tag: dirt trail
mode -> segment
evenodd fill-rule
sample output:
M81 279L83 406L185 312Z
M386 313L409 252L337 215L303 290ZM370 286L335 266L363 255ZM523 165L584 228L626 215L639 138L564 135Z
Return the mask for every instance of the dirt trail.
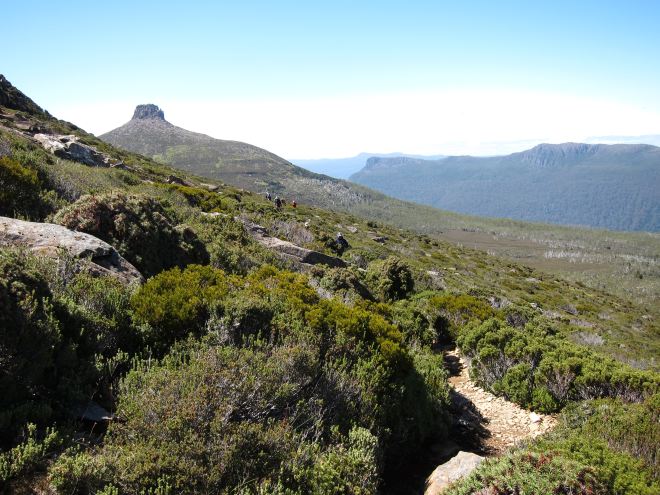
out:
M530 412L509 401L498 397L476 386L469 377L467 366L455 348L448 346L436 349L438 353L442 353L452 387L451 394L451 413L454 421L450 428L449 438L443 438L440 442L424 445L402 466L387 479L385 493L396 495L420 495L426 492L428 478L440 464L446 463L460 451L471 452L487 457L499 455L522 440L538 436L553 428L557 422L554 417Z
M486 455L495 455L501 453L522 440L535 437L544 433L555 426L557 419L548 415L531 413L515 404L492 394L475 385L469 377L468 368L456 349L445 349L443 355L450 374L449 382L453 387L452 401L458 430L461 436L458 443L464 444L463 449Z

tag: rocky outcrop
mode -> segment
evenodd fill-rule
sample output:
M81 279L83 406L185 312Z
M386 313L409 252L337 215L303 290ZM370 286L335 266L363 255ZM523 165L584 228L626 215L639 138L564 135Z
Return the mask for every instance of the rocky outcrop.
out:
M278 253L283 257L297 262L310 265L323 264L333 267L345 267L346 263L341 259L315 251L300 247L290 242L274 237L263 237L256 240L264 246Z
M268 235L266 228L257 224L237 218L238 221L241 221L246 229L258 243L275 252L283 258L298 263L305 265L312 265L323 264L332 267L346 267L347 265L342 259L304 248L287 241Z
M604 149L603 145L595 145L580 143L574 143L552 144L543 143L536 146L531 149L512 155L520 157L520 162L543 168L557 166L564 164L571 163L586 156L593 155Z
M142 104L136 106L132 119L135 120L164 120L164 113L157 105L151 104Z
M55 258L60 257L62 248L75 258L91 260L88 267L93 274L114 276L126 284L136 281L141 283L144 279L138 270L118 253L111 245L89 234L74 231L57 224L30 222L0 216L0 246L22 246L36 253Z
M168 184L174 184L186 186L191 186L191 184L178 177L174 175L169 175L164 181Z
M462 451L445 463L438 466L428 478L424 495L439 495L453 482L471 473L485 458L473 453Z
M80 143L77 136L71 135L37 134L33 138L41 144L43 148L60 158L78 162L94 167L108 167L113 166L109 157L90 146Z
M0 105L12 109L34 114L47 114L38 105L10 83L4 76L0 74Z

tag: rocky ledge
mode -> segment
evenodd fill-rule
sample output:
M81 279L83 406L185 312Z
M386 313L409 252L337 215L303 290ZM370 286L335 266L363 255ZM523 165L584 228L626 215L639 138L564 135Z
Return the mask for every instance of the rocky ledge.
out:
M258 243L278 254L281 258L294 262L295 264L310 265L324 264L333 267L346 267L347 265L342 259L304 248L287 241L274 237L268 235L267 231L264 227L236 217L236 220L241 221L246 229Z
M57 224L31 222L5 217L0 217L0 246L19 246L24 247L35 253L55 258L60 258L62 248L70 255L81 260L86 259L90 260L88 268L94 275L110 275L117 278L123 283L128 284L135 281L141 283L144 279L138 270L118 253L111 245L89 234L74 231Z
M165 120L164 113L157 105L153 104L142 104L136 106L132 119L133 120Z

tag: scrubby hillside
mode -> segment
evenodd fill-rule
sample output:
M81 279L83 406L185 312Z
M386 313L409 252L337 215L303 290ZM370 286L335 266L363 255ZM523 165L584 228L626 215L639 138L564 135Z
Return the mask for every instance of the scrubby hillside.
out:
M595 231L508 220L473 217L394 199L356 184L305 171L264 150L247 144L220 140L179 128L164 120L164 113L154 105L138 106L132 121L100 137L106 141L193 173L263 194L267 191L291 200L352 214L476 248L601 289L612 291L624 297L651 302L660 297L660 272L658 264L659 235ZM399 183L406 184L407 178Z
M12 220L50 221L100 237L149 278L142 284L98 273L84 254L64 249L45 251L19 234L0 231L0 485L9 493L269 493L392 493L402 485L415 492L411 462L452 441L461 442L460 424L438 344L458 343L482 387L522 406L550 413L581 406L600 415L601 402L574 407L577 401L605 399L637 414L635 445L613 439L611 430L597 429L599 415L579 429L561 430L547 442L561 443L561 455L549 464L546 485L557 491L585 487L633 494L640 486L657 487L657 462L641 439L657 434L651 413L657 401L658 307L641 305L465 247L361 217L304 204L279 208L258 194L186 173L113 147L67 123L34 111L0 107L0 215ZM535 445L508 461L528 479L540 463ZM591 445L608 455L586 455L571 445ZM348 249L334 242L339 229L349 243ZM508 472L495 463L493 473Z

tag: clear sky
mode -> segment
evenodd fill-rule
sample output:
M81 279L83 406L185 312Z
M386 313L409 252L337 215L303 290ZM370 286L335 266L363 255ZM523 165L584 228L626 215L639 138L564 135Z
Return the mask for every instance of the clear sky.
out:
M157 103L171 123L220 138L247 141L288 158L348 157L362 151L432 154L455 153L487 154L517 150L541 142L582 141L591 136L660 134L660 1L575 1L420 1L193 1L5 1L1 5L3 49L0 53L0 73L51 113L99 135L129 120L136 103Z

